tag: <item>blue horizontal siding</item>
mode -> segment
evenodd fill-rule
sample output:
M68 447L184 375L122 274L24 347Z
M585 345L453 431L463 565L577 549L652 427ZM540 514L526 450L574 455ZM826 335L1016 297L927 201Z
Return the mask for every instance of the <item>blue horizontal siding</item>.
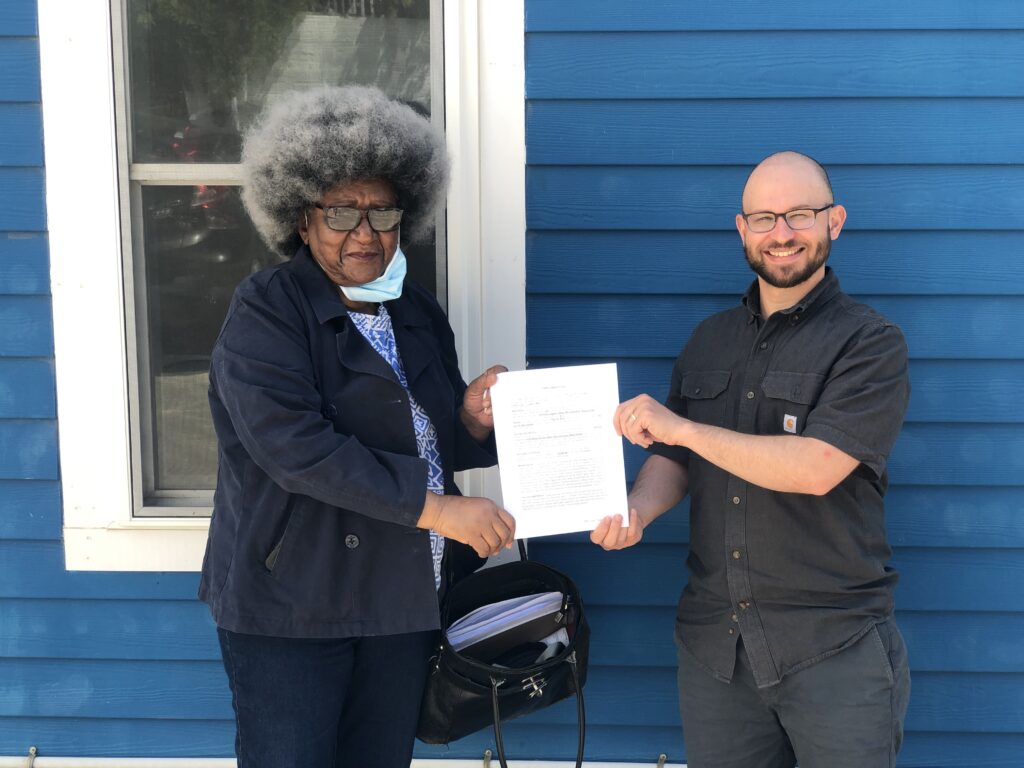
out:
M20 539L59 540L61 535L60 487L56 480L42 480L32 481L21 479L14 480L0 480L0 540L9 539Z
M0 657L86 659L210 661L220 663L220 654L215 627L207 606L196 600L135 600L23 599L0 600Z
M528 99L759 98L765 96L797 98L876 97L1024 97L1024 34L1020 31L787 31L754 32L538 33L526 37L526 93Z
M40 106L36 104L0 104L0 166L30 166L42 164L42 123Z
M51 480L57 479L57 441L56 424L53 420L21 421L0 421L0 479Z
M68 717L195 720L230 719L233 715L226 675L221 661L151 661L0 658L0 717Z
M41 232L45 227L44 192L44 176L41 168L0 168L0 230L15 232ZM0 73L4 64L0 60Z
M624 166L584 167L539 166L527 169L527 224L530 229L653 230L735 230L735 218L749 167L642 167ZM853 214L847 225L852 230L1018 230L1024 228L1024 166L945 166L915 167L833 166L829 171L838 200Z
M0 598L57 598L78 599L105 598L155 600L190 600L196 597L198 586L198 573L149 573L69 572L65 570L63 544L59 541L0 541Z
M40 98L39 53L37 40L26 37L22 38L0 37L0 102L38 102ZM6 23L2 26L6 31Z
M648 357L675 358L697 324L713 313L737 306L737 297L613 296L534 295L527 296L527 344L531 357L572 357L589 358ZM1000 360L1024 358L1024 334L1018 333L1024 322L1024 297L911 296L899 297L867 296L861 297L902 328L914 357L935 359ZM643 333L637 333L638 311L642 312Z
M0 356L22 356L26 357L51 356L53 352L52 314L49 296L0 295Z
M543 230L527 234L527 290L531 293L632 293L725 294L738 298L754 278L741 252L741 242L732 222L740 207L738 197L732 201L733 209L718 224L727 228L716 231L613 231ZM1024 293L1024 270L1006 269L1006 256L1020 248L1020 231L865 231L851 228L865 211L849 210L851 224L833 244L829 263L837 270L843 290L850 294L941 295L956 294L1019 295ZM642 226L639 218L631 226Z
M50 289L49 263L47 238L45 234L6 233L0 233L0 263L3 267L0 271L0 294L48 294Z
M528 162L532 165L592 165L597 157L606 165L703 165L753 163L782 147L796 147L825 164L999 164L1024 162L1024 100L979 98L859 99L831 99L825 107L816 100L768 98L737 100L632 101L533 101L527 110ZM843 142L835 142L836 132L845 136ZM822 115L827 114L827 125L822 125Z
M51 419L56 417L54 363L52 359L0 358L0 419L7 418Z
M3 11L3 21L0 27L0 35L7 36L35 36L37 32L37 0L4 0Z
M0 755L27 755L29 745L38 746L40 756L161 757L234 757L234 719L206 720L143 719L101 719L85 717L28 717L0 718Z
M723 0L713 3L692 3L675 0L656 0L640 3L630 3L619 0L536 0L527 4L526 28L528 32L558 31L693 30L745 30L758 31L775 27L783 18L787 30L821 30L1024 29L1024 9L1017 0L988 0L982 3L966 3L961 0L936 0L932 2L891 3L886 0L866 0L845 4L823 4L814 0L790 0L783 6L768 8L757 0Z

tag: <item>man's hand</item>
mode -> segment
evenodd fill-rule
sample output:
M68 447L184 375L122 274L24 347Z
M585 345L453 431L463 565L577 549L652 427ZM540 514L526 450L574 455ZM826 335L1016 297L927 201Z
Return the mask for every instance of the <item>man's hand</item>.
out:
M643 535L644 527L635 508L629 510L629 527L622 527L622 515L607 516L603 519L591 534L591 541L607 551L622 549L633 546L641 541Z
M682 444L678 438L678 431L688 422L646 394L642 394L619 405L613 417L613 422L617 433L631 442L645 448L656 442L674 445Z
M515 520L509 513L487 498L438 495L427 491L425 506L417 525L421 528L431 529L442 535L470 546L483 558L498 554L503 549L511 548L515 531Z
M503 365L496 365L489 368L468 385L463 398L463 405L460 415L462 421L469 432L478 442L487 438L493 429L494 424L489 389L497 383L497 374L509 370Z

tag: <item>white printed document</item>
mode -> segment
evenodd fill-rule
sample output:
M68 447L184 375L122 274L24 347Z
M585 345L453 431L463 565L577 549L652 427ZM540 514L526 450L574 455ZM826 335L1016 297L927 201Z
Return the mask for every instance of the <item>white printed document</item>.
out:
M493 409L503 504L516 520L516 538L523 538L591 530L607 515L621 514L626 525L628 516L622 443L611 421L619 401L616 364L598 364L500 373L490 395Z

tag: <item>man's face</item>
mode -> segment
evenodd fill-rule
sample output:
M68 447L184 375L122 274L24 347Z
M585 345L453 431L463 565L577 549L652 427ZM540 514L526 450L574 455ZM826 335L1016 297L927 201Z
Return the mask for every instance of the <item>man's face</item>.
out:
M845 210L838 205L815 215L812 226L806 229L792 229L780 214L773 229L764 233L753 232L741 215L735 221L742 240L747 262L755 273L766 283L777 288L790 288L802 284L823 270L831 249L831 241L837 237L845 219ZM747 214L766 211L782 214L798 209L817 209L832 202L827 185L816 167L804 158L783 156L767 160L752 173L743 194L743 212Z

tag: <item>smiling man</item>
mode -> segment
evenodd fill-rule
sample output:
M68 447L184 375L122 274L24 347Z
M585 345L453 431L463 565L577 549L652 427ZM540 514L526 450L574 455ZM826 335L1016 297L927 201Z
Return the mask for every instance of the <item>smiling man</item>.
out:
M689 768L842 768L892 766L900 746L910 686L905 645L893 617L893 593L898 574L889 566L883 499L888 484L886 461L900 429L908 401L907 348L901 331L877 312L845 295L825 261L846 220L846 210L834 201L827 173L815 160L795 152L781 152L764 159L748 177L736 223L747 261L757 276L740 305L700 323L675 364L668 399L664 406L645 394L619 405L614 420L619 433L650 451L629 495L629 525L622 528L620 515L604 519L591 538L606 549L619 549L639 543L645 527L690 494L689 578L676 612L680 703Z

